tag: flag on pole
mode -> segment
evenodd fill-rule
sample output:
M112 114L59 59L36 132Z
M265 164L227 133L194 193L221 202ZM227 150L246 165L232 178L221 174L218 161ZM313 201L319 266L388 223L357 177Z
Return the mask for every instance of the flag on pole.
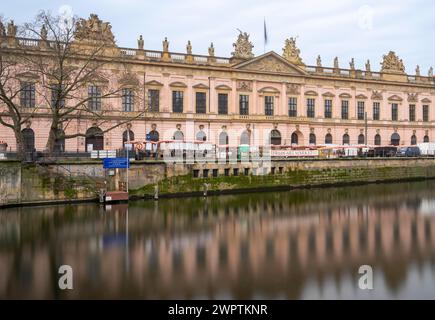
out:
M267 30L265 18L264 19L264 45L265 47L268 42L268 39Z

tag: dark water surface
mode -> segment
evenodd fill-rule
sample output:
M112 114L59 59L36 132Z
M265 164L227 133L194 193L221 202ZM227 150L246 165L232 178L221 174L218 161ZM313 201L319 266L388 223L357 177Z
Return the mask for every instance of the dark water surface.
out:
M402 299L435 298L435 181L410 183L370 185L355 187L320 189L201 198L191 198L134 202L129 205L115 205L104 207L96 204L64 205L0 210L0 298L201 298L224 299L228 298L305 299ZM58 267L69 264L73 269L73 291L63 291L58 288ZM358 268L362 265L370 265L373 269L373 290L360 290Z

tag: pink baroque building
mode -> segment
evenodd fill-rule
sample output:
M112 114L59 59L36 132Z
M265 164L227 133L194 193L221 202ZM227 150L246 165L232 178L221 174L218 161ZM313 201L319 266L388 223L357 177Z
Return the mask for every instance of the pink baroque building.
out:
M254 133L251 143L302 146L331 144L406 145L435 141L433 130L435 115L435 84L432 69L424 77L417 66L414 75L406 74L403 63L393 51L383 56L382 69L378 72L372 71L368 60L364 71L356 69L353 59L346 68L341 68L337 57L332 68L323 66L319 55L316 66L304 65L294 38L286 39L282 54L271 51L259 56L254 56L248 34L240 32L230 58L216 57L212 43L206 55L192 54L192 44L188 41L185 53L176 53L169 50L169 41L164 38L162 51L145 50L142 35L138 41L138 49L120 48L116 44L109 24L100 20L95 14L87 20L82 19L76 30L76 45L90 46L108 39L109 48L98 59L110 58L109 62L102 64L98 77L90 79L80 98L85 99L94 113L73 112L61 129L67 134L87 134L58 142L60 150L84 152L89 148L112 150L122 148L124 140L199 140L220 144L241 144L245 129ZM21 92L14 98L31 120L22 125L29 146L42 151L46 148L50 125L49 103L39 76L27 71L16 69L17 86L21 86ZM2 55L13 54L24 47L26 54L42 54L51 46L47 39L19 39L10 24L0 37ZM0 124L0 140L7 142L8 149L15 150L14 132ZM103 100L105 92L115 87L123 89L121 94ZM8 115L3 103L0 104L2 118L7 121ZM110 130L117 122L122 124Z

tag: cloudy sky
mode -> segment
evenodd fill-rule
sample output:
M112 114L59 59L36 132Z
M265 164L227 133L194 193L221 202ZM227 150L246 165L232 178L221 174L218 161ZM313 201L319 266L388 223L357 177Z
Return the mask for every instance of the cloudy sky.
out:
M19 24L32 19L42 9L50 10L54 13L70 11L79 16L86 17L91 13L97 13L102 20L111 22L118 45L125 47L136 47L138 35L143 33L146 49L161 50L163 37L168 36L171 51L184 52L187 41L191 39L194 53L207 55L207 48L212 40L216 49L216 55L229 56L238 33L237 28L250 33L256 55L264 53L263 28L263 21L265 17L269 39L266 51L272 50L281 53L285 38L298 36L297 41L304 63L315 65L316 56L320 53L324 65L332 66L334 57L338 55L341 67L348 67L348 61L354 56L357 68L364 68L364 64L367 59L371 60L373 70L378 70L382 55L391 50L395 51L404 61L408 73L413 74L417 63L421 66L422 74L426 74L429 67L435 64L435 2L424 0L402 0L398 1L378 0L351 1L345 0L178 0L80 0L71 1L61 0L14 0L2 5L0 11L5 18L14 19Z

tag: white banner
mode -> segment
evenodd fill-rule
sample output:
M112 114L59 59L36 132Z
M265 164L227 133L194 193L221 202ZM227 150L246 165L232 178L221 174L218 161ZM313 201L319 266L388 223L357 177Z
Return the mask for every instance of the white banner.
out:
M271 156L274 157L315 157L319 156L319 151L317 150L271 150Z

